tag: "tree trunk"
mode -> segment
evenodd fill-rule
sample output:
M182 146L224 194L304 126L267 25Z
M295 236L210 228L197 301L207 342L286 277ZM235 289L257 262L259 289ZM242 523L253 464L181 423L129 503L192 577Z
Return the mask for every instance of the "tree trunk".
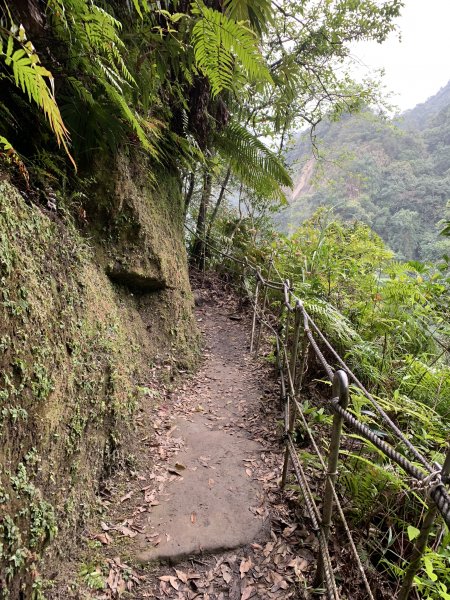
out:
M205 260L206 248L205 241L207 212L211 196L212 182L212 174L208 170L204 175L203 188L197 221L196 230L196 236L191 249L191 261L200 268L203 269L205 265Z
M219 209L225 194L226 189L231 175L231 166L229 166L217 200L210 218L209 221L207 231L206 238L209 239L212 227L215 221Z
M189 177L189 185L185 195L184 202L184 215L186 216L191 202L194 189L195 185L195 173L191 172L188 177Z

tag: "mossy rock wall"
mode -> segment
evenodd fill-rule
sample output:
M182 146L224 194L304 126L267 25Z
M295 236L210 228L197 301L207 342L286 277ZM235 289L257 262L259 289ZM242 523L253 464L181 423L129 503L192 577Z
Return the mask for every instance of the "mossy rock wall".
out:
M26 203L16 189L6 182L0 182L0 583L0 598L40 598L40 566L57 562L59 552L73 544L94 509L100 478L109 473L126 453L126 437L132 433L133 415L149 385L148 370L158 361L174 366L191 366L195 360L197 336L192 317L192 305L180 219L179 194L175 178L170 179L166 190L141 185L129 175L130 163L123 159L110 174L111 196L102 200L114 206L114 216L103 214L103 230L88 223L95 215L88 212L82 236L62 210L48 213ZM101 181L96 190L97 200L105 191Z

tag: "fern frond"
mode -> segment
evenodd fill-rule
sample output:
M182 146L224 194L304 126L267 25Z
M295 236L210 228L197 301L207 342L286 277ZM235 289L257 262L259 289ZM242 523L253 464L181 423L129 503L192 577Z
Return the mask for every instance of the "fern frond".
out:
M67 77L67 81L71 86L81 100L85 103L91 106L95 106L95 100L90 92L83 84L80 80L74 77Z
M73 164L75 165L68 148L69 140L69 133L64 123L53 93L53 78L51 73L44 67L40 65L38 56L27 48L21 47L16 50L14 36L10 34L7 40L6 50L2 39L0 37L0 56L3 56L5 64L13 71L11 79L20 90L27 96L29 101L34 103L43 111L56 138L58 145L62 145Z
M267 26L272 23L274 19L272 3L271 0L225 0L224 7L227 15L232 19L236 21L248 21L252 28L256 30L261 35L263 31L267 31Z
M149 8L148 4L148 0L133 0L133 4L135 9L141 18L143 18L143 13L148 12Z
M291 187L292 181L286 169L280 159L257 138L244 127L237 123L231 123L215 140L219 152L231 165L233 173L246 185L252 189L259 195L266 197L281 200L285 199L282 186Z
M257 40L253 32L242 23L235 22L225 14L201 5L194 5L191 13L198 15L200 19L195 23L192 33L192 41L197 66L209 80L213 96L217 96L223 89L231 89L233 85L233 79L238 75L235 66L237 60L249 80L260 82L271 82L272 80L258 47Z
M132 128L136 134L144 149L148 151L154 158L158 160L159 156L158 150L151 142L147 133L145 132L144 127L145 125L150 134L150 126L143 124L141 117L131 109L129 105L120 93L116 89L115 87L105 82L103 84L109 97L112 101L120 110L122 115ZM156 136L156 134L153 130L153 135Z

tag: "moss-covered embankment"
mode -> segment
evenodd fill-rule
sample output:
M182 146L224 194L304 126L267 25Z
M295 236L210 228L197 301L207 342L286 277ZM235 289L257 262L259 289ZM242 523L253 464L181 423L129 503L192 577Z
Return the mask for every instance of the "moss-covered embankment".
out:
M147 370L157 361L184 367L194 362L197 337L191 314L191 299L183 241L179 192L176 179L168 176L164 188L151 189L143 172L122 157L112 169L99 172L99 182L79 209L82 235L64 209L64 199L51 211L27 204L17 190L4 180L0 185L0 598L39 598L41 561L51 564L74 543L95 507L95 498L99 483L126 455L126 440L132 429L132 417L148 387Z

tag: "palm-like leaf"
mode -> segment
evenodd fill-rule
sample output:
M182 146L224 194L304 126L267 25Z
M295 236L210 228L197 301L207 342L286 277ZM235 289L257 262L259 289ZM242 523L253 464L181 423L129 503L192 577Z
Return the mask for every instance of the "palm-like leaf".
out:
M45 68L39 64L39 59L32 48L26 46L15 49L17 44L12 34L9 34L5 45L4 40L0 38L0 54L3 58L6 65L12 72L10 78L21 91L28 96L28 100L37 104L44 113L56 137L58 144L63 145L72 161L72 159L68 150L69 134L61 116L60 111L50 86L53 86L53 78L51 73Z
M257 40L253 32L242 23L234 21L226 15L203 5L193 6L192 12L199 17L192 30L192 40L196 63L198 67L209 80L213 96L215 96L225 89L232 89L234 80L239 76L236 66L236 60L249 80L270 82L271 78L258 47Z
M230 18L236 21L248 21L253 29L254 29L260 34L266 30L268 24L273 21L273 9L271 0L225 0L224 5L226 13Z
M244 127L237 123L232 123L219 135L217 135L215 142L219 152L230 164L233 172L243 183L252 189L259 195L284 201L285 197L282 186L289 187L293 185L289 174L280 159L257 138Z

